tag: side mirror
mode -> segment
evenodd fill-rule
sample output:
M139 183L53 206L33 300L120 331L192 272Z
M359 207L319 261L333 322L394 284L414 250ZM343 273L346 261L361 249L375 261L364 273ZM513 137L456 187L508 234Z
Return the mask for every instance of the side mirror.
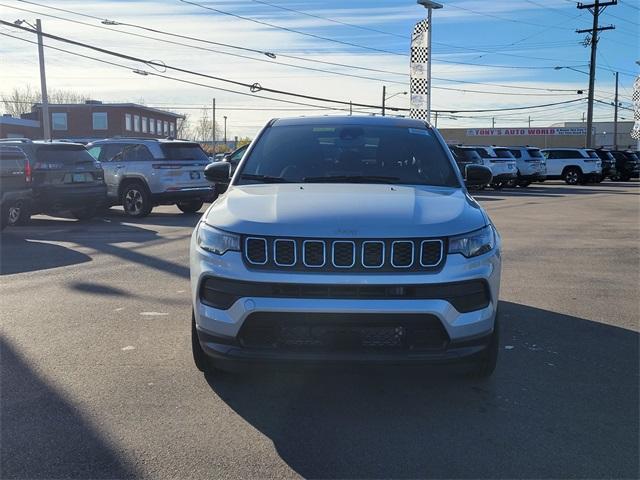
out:
M465 184L468 186L481 186L490 184L492 180L493 176L491 170L487 167L480 165L471 164L466 166L465 173Z
M228 185L231 179L230 170L230 164L225 162L215 162L207 165L204 170L204 174L205 178L209 181L217 184Z

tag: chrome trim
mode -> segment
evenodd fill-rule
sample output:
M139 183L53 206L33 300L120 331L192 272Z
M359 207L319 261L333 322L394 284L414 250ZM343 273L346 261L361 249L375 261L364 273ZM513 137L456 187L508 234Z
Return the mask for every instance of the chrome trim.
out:
M444 254L444 242L439 239L434 239L430 240L422 240L420 244L419 259L420 266L425 267L431 267L439 265L443 258ZM440 256L437 262L433 264L422 264L422 258L423 244L427 243L429 242L434 243L440 243Z
M326 242L322 240L303 240L303 246L302 255L303 265L308 268L321 268L325 266L326 262ZM320 243L322 246L322 256L323 260L321 265L310 265L306 263L306 243Z
M285 267L289 267L294 266L297 262L297 246L295 240L287 239L276 239L273 243L273 261L276 266ZM289 242L293 244L293 263L287 264L282 263L278 263L277 258L276 250L278 242Z
M410 240L397 240L392 242L391 247L391 252L390 259L391 265L395 268L411 268L415 261L415 245L414 241ZM394 249L397 243L411 243L411 250L412 254L411 263L407 265L403 266L399 266L394 263Z
M385 256L386 252L385 241L376 240L374 241L366 241L362 242L361 247L361 263L364 268L371 268L369 269L381 268L385 265ZM367 244L376 244L382 244L382 255L381 264L376 266L369 266L365 264L365 252Z
M332 242L331 250L332 254L332 263L333 267L338 268L351 268L355 265L356 259L356 245L354 241L339 240ZM340 243L352 244L352 256L353 260L351 265L338 266L335 262L335 245Z
M265 238L257 237L246 237L245 240L245 252L244 252L246 260L250 263L254 265L265 265L268 261L268 250L267 241ZM257 240L262 241L264 245L265 261L263 262L255 262L250 259L248 253L248 240Z

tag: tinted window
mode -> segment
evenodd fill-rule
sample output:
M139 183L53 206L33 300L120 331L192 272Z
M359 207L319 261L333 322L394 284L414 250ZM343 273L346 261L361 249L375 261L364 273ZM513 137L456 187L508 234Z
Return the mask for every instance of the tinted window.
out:
M170 160L193 160L209 162L209 158L200 145L195 143L191 144L185 143L164 143L160 145L165 157Z
M510 151L515 158L521 158L522 154L520 150L516 149L511 149Z
M83 146L73 145L45 145L37 148L36 155L36 160L41 163L64 163L94 162L94 159Z
M459 148L460 147L452 147L452 151L458 160L472 162L481 163L481 158L479 154L475 150Z
M234 153L230 155L229 160L228 158L229 163L236 165L238 164L248 147L248 145L244 145L246 146L241 147L234 152Z
M496 158L496 155L487 150L483 148L478 148L474 148L474 150L479 154L481 158Z
M122 157L125 162L153 161L154 159L152 155L148 149L145 145L133 145L124 149Z
M527 149L527 153L528 153L530 157L535 158L543 158L543 156L540 150L538 149Z
M591 158L600 158L597 153L593 150L586 150L587 156Z
M95 159L98 160L100 155L101 150L101 146L95 146L88 149L89 154Z
M419 128L332 124L317 125L272 126L258 139L249 156L245 161L239 183L250 183L265 180L245 178L245 174L275 177L281 181L300 182L327 182L366 183L385 182L403 184L421 184L456 187L460 186L453 166L441 145L430 130Z
M125 144L105 144L101 146L102 148L101 153L99 159L102 162L109 162L113 161L116 156L122 152L125 147Z
M513 159L514 157L510 150L506 149L494 149L498 158L504 158Z

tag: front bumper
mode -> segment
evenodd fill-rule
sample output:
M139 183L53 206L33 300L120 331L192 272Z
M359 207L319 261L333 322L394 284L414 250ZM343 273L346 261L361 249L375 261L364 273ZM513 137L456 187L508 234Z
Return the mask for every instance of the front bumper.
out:
M511 172L513 173L506 173L498 174L493 176L492 183L510 181L508 180L513 180L517 178L517 173L515 172Z
M526 174L521 174L519 178L523 180L532 181L542 181L546 180L546 175L545 173L537 172L532 172L534 173Z
M222 256L214 255L199 249L192 238L191 251L191 291L197 332L203 350L211 357L225 362L256 363L288 362L301 363L429 363L460 360L485 350L494 327L499 292L501 263L499 245L493 251L474 259L466 259L460 255L449 255L442 270L434 273L407 273L395 272L373 275L334 273L301 273L247 269L239 252L228 252ZM415 326L433 327L441 339L425 348L417 348L406 339L402 347L397 343L383 349L352 348L340 343L329 348L303 348L309 341L296 327L308 328L305 332L320 330L333 336L339 324L347 337L359 329L352 322L358 322L375 335L379 327L393 327L400 337L407 339ZM463 310L469 309L448 294L395 297L362 298L354 294L339 299L341 286L347 292L371 287L421 285L429 291L448 285L472 281L486 285L488 299L481 309L459 312L454 305ZM249 323L270 328L274 321L281 330L284 321L289 331L302 336L294 349L290 344L283 346L278 341L255 344L246 341L246 327ZM241 284L243 289L218 309L202 299L203 284L209 278L225 284ZM279 291L279 295L267 296L269 291ZM328 292L324 298L312 292Z

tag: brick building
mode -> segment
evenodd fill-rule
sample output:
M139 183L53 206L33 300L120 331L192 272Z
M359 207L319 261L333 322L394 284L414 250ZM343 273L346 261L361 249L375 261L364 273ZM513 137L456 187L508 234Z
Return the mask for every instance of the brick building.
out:
M49 110L52 139L59 138L81 140L86 140L119 136L129 136L154 138L175 137L178 126L178 122L183 119L183 115L133 103L104 103L94 100L89 100L82 104L49 104ZM38 125L31 130L26 130L29 138L42 138L42 104L35 104L30 113L21 115L21 119L12 119L16 121L20 120L34 122ZM0 137L15 136L8 127L11 122L7 118L6 125L0 122Z

